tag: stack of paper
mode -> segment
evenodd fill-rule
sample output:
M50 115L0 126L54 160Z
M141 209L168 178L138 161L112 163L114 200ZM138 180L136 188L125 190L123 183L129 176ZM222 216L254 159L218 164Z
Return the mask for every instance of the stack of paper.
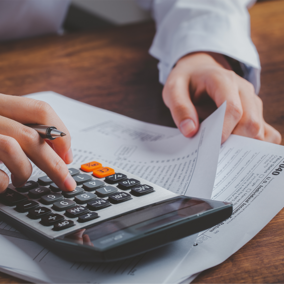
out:
M225 108L225 104L201 125L199 133L192 139L184 138L177 129L148 124L71 100L52 92L45 92L29 96L48 102L56 111L71 132L75 163L93 160L106 161L151 181L179 194L230 201L234 204L234 213L228 220L200 234L193 247L196 236L186 238L159 249L131 259L109 264L88 264L71 262L62 259L35 243L28 240L21 234L3 222L0 226L0 246L2 253L0 257L0 266L2 271L30 281L71 283L179 283L184 281L188 283L195 278L198 273L222 262L245 244L263 228L283 207L284 201L281 186L284 178L284 174L272 175L273 171L283 162L284 147L233 135L220 148L221 134ZM265 204L267 210L261 210Z

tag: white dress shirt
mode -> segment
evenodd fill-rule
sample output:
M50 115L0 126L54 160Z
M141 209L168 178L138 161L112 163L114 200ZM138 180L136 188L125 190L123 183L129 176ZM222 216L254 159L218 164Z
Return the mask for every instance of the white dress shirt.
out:
M244 72L244 77L255 86L256 93L258 93L260 86L260 64L258 54L256 49L250 38L250 19L248 11L248 7L253 4L256 0L137 0L142 7L151 10L156 23L157 31L150 49L150 54L159 60L158 66L160 74L160 82L165 83L170 72L178 60L183 56L189 53L199 51L208 51L220 53L228 56L239 61ZM7 40L55 32L59 32L69 4L69 0L0 0L0 40Z
M157 31L150 49L150 54L159 60L160 82L165 83L170 72L178 60L185 55L192 52L201 51L209 51L223 54L239 61L244 73L244 78L251 82L254 86L257 94L259 92L260 84L260 63L257 51L251 40L250 33L250 17L247 9L254 4L255 0L137 0L142 7L146 9L151 9L156 22L156 27Z
M41 35L44 34L60 32L63 21L69 5L70 0L0 0L0 41L6 40L10 40Z

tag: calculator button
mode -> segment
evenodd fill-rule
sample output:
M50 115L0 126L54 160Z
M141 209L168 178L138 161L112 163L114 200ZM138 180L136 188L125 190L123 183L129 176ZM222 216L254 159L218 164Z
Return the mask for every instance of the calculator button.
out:
M27 216L32 219L38 219L45 215L49 214L50 212L51 214L51 210L49 208L43 207L39 207L29 210L29 214Z
M108 200L102 199L98 198L100 199L93 200L88 202L87 205L88 208L93 211L99 210L107 207L111 206L110 202Z
M107 199L110 201L110 202L115 204L127 201L131 199L132 199L131 195L125 192L121 192L113 194Z
M28 181L21 187L17 187L16 190L20 192L26 192L39 186L37 182L33 181Z
M37 199L44 195L48 194L49 192L50 194L50 189L45 187L40 187L42 186L38 187L29 191L29 197L32 198Z
M78 169L73 168L69 168L68 170L71 176L73 176L81 173L80 172Z
M86 182L83 184L83 188L87 191L92 191L104 186L105 185L104 182L103 182L99 180L91 180L93 181Z
M75 196L79 194L84 192L83 188L79 187L77 187L72 191L65 192L67 191L62 192L62 193L66 198L70 198Z
M85 174L80 174L78 175L77 175L73 177L77 184L80 185L92 179L93 178L89 175Z
M62 215L56 214L48 214L50 215L46 215L41 218L41 222L40 223L46 226L49 226L54 224L58 222L60 222L64 220L64 217Z
M63 200L54 202L53 206L52 208L57 211L62 211L66 210L75 206L76 204L73 200L65 199Z
M146 185L141 185L139 186L133 187L131 190L131 194L136 196L140 196L148 194L154 192L154 190L152 186Z
M75 196L75 197L74 201L79 204L83 204L88 202L89 201L93 199L96 199L97 197L98 196L90 192L83 192L85 193Z
M18 203L27 199L27 197L9 188L8 187L4 193L0 195L0 201L7 205L12 206L16 205Z
M74 218L79 216L83 214L85 214L89 212L88 208L87 208L83 206L78 205L70 209L66 210L66 211L65 215L69 217Z
M98 178L103 178L108 176L111 175L115 174L115 172L112 168L106 167L104 167L93 171L93 175Z
M120 189L127 190L135 186L140 184L140 182L138 180L134 179L127 179L118 183L118 186Z
M97 218L100 216L95 212L90 212L84 215L79 216L78 221L79 222L86 222Z
M63 196L59 193L50 193L52 194L45 195L41 197L40 202L44 204L51 204L57 201L59 201L63 199Z
M19 212L23 212L21 213L25 212L30 211L28 210L32 209L36 207L39 207L39 203L35 201L31 200L27 200L22 202L18 204L17 203L16 210Z
M48 176L44 176L39 178L38 179L39 184L44 185L49 185L53 182L52 181Z
M53 182L50 186L50 189L54 192L62 192L60 188L54 183Z
M105 178L105 182L110 184L114 184L119 182L125 179L127 179L127 176L124 174L119 173L115 173L115 174L109 176Z
M96 194L100 197L106 197L118 191L119 190L115 187L111 186L107 186L100 188L96 190Z
M82 170L86 172L91 172L97 169L102 168L102 164L98 162L94 161L81 165L81 170Z
M73 221L71 220L64 220L60 222L55 224L53 230L58 231L66 229L71 227L75 225Z

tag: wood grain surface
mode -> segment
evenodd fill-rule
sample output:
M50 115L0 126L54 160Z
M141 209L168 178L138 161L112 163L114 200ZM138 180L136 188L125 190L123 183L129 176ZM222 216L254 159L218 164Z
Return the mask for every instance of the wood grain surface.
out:
M161 96L162 87L158 82L157 61L147 53L155 31L153 23L148 23L82 33L67 34L63 36L47 36L33 39L4 43L0 45L0 91L7 94L20 95L42 91L51 90L72 98L144 121L169 126L174 126L169 110L164 106ZM252 19L252 38L258 49L262 65L262 86L260 95L264 103L264 115L266 120L284 135L284 16L284 1L267 1L255 5L250 11ZM284 211L282 210L254 239L223 263L202 273L195 279L194 283L284 283ZM24 281L0 273L0 283L24 283Z

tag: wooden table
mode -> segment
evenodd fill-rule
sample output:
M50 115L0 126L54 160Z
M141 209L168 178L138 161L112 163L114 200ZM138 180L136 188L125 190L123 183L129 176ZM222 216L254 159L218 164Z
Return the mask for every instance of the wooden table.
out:
M149 56L147 52L154 34L154 27L153 23L129 26L108 30L66 35L60 37L52 36L1 44L0 49L0 91L7 94L22 95L29 93L50 90L57 92L69 97L141 120L162 125L174 126L170 113L163 103L161 97L162 86L158 82L157 61ZM264 114L266 121L279 130L284 137L284 23L284 1L269 1L257 4L251 9L252 23L252 38L258 49L262 64L262 87L260 95L264 103ZM199 283L284 282L284 209L256 236L256 237L221 265L203 272L194 282ZM0 283L21 283L22 281L4 274L0 274Z

